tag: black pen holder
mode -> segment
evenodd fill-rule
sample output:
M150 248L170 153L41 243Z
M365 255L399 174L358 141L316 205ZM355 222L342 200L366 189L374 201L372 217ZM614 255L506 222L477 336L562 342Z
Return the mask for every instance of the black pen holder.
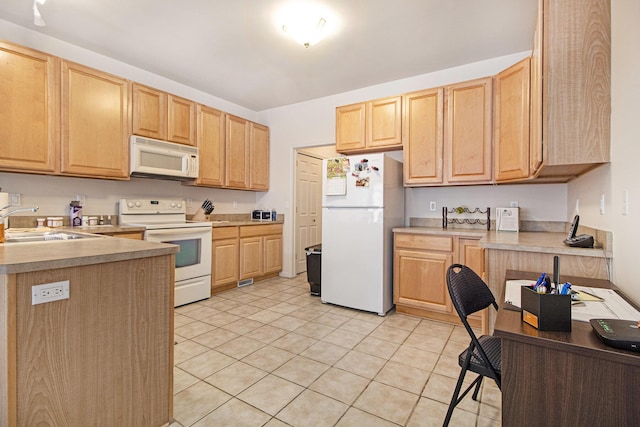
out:
M521 286L521 295L522 321L542 331L562 331L567 332L571 331L571 298L569 294L565 295L546 293L539 293L529 286Z

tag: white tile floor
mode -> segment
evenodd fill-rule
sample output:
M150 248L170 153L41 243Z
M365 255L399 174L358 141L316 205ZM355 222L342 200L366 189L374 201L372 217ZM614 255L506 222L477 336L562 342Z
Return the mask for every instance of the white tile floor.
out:
M177 308L175 316L174 421L171 427L188 426L305 426L442 426L459 371L457 356L468 344L469 339L464 328L390 312L386 317L321 303L319 298L310 295L305 273L293 279L275 278L215 295L207 300ZM454 412L450 426L500 426L500 392L493 381L485 379L478 404L468 395Z

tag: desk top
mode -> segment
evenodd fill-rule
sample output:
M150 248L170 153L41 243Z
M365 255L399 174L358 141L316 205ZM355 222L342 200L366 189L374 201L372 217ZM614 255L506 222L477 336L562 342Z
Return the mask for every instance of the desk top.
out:
M572 321L572 332L540 331L521 320L521 312L505 309L500 305L494 328L494 335L503 338L528 344L590 356L632 365L640 366L640 353L622 350L606 346L597 336L588 322ZM608 280L572 277L563 275L561 279L587 286L613 289L620 293L618 289ZM538 273L507 270L506 275L506 280L525 279L530 279L534 281L539 277ZM500 303L504 302L504 295L500 295ZM635 305L621 294L630 304Z

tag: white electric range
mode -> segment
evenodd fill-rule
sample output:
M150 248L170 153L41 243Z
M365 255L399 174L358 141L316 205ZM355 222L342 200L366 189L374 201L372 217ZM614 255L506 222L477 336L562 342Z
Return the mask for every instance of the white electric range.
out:
M210 298L211 292L212 224L208 222L187 221L186 216L186 204L184 200L176 199L119 199L119 224L125 225L145 226L144 240L155 242L175 244L180 246L180 250L175 257L175 294L174 307L204 299Z

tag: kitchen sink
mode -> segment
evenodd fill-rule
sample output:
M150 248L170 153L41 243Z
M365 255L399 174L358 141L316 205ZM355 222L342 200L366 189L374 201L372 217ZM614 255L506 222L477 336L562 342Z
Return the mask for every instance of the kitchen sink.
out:
M69 232L27 232L11 233L10 231L6 233L5 239L5 243L21 243L34 242L51 241L70 240L102 237L97 235Z

